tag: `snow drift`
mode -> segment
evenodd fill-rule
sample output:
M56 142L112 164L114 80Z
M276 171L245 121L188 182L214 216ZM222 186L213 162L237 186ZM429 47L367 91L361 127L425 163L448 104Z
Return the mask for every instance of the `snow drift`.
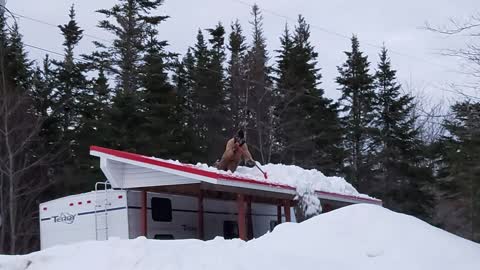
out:
M87 242L65 246L59 246L23 256L0 256L0 269L17 270L38 270L42 269L59 270L111 269L120 270L147 269L189 269L223 270L228 269L334 269L338 270L365 269L395 269L474 270L480 269L480 245L453 235L407 215L399 214L375 205L360 204L346 207L315 217L300 224L288 223L277 226L273 232L251 241L214 239L210 241L188 240L148 240L144 238L138 238L134 240L112 240L100 242Z

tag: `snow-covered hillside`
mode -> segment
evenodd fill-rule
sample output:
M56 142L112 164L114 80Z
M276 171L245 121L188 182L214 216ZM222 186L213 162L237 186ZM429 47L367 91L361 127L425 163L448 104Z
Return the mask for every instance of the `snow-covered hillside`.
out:
M224 240L220 238L205 242L197 240L147 240L143 238L132 240L112 240L104 242L88 242L67 246L60 246L24 256L0 256L0 269L19 270L64 270L109 269L122 270L145 269L189 269L225 270L230 269L334 269L339 270L364 269L373 270L377 269L404 270L424 269L441 270L480 270L480 245L458 237L429 225L413 217L395 213L378 206L370 205L353 205L325 214L318 216L300 224L289 223L278 226L273 232L248 242L237 240Z

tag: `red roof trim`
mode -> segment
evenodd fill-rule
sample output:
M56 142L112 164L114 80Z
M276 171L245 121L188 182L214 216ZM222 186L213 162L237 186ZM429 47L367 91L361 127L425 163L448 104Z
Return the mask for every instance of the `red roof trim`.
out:
M95 151L106 154L135 161L158 166L181 171L206 177L218 180L227 180L269 186L291 190L295 190L294 187L282 184L269 183L247 178L226 174L208 171L192 166L194 165L180 164L175 164L151 158L141 155L107 148L96 146L91 146L89 151ZM317 194L321 194L359 201L378 203L382 203L380 200L363 198L322 191L316 191Z

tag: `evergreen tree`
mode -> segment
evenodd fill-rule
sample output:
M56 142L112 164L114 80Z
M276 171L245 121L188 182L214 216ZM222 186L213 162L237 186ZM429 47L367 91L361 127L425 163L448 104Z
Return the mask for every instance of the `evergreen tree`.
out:
M279 50L277 50L278 55L277 58L277 67L276 71L277 75L276 82L277 80L277 87L275 95L281 99L285 99L289 91L284 91L294 87L294 73L293 71L294 67L292 63L292 52L293 44L291 34L287 24L285 24L284 32L280 38L280 42L281 46ZM281 108L282 103L278 106Z
M228 99L232 122L229 130L233 135L233 132L241 127L246 125L244 122L246 118L245 104L246 100L246 91L248 82L246 78L246 69L245 65L247 49L247 46L245 42L246 38L243 34L241 26L237 19L231 26L231 32L229 36L229 42L228 49L230 52L230 57L228 69L227 99Z
M224 39L225 31L222 25L218 24L214 29L207 29L211 37L207 42L212 46L209 47L201 30L198 31L197 37L197 41L193 49L193 59L188 59L190 65L194 62L193 70L191 66L186 67L190 79L191 91L186 93L192 124L190 127L192 132L197 139L197 146L202 161L212 163L223 153L223 147L219 142L225 141L227 128L226 109L225 75L224 70L225 52Z
M98 67L98 75L90 80L85 95L82 95L81 103L82 113L81 113L83 121L82 122L81 132L84 136L79 136L81 141L82 146L81 148L86 149L93 144L105 144L109 140L105 136L101 134L101 131L105 129L104 115L109 111L111 90L103 67ZM88 139L89 142L82 140L82 138Z
M57 137L62 154L59 158L59 166L61 163L61 171L58 167L57 175L62 181L58 182L56 186L58 192L62 193L77 190L79 183L86 181L86 172L83 171L82 162L88 159L88 147L85 149L82 142L83 128L87 120L84 116L84 106L83 102L88 94L87 87L88 81L85 76L87 71L85 65L76 59L75 54L75 50L83 37L83 31L79 26L76 20L76 15L74 5L71 5L68 15L69 19L67 23L58 26L64 38L63 44L64 48L64 58L61 60L52 60L53 66L51 72L48 61L44 65L44 76L45 82L53 88L53 93L46 89L42 92L45 97L49 97L49 104L45 104L51 112L45 126L45 131L53 141ZM96 181L89 178L89 183Z
M183 108L184 114L183 114L185 118L183 122L187 124L190 127L194 127L194 120L195 116L194 114L195 108L193 104L193 92L195 81L194 83L195 67L195 59L191 48L189 48L186 54L180 62L176 66L176 71L173 76L173 80L179 100L180 104Z
M42 66L38 66L35 68L32 82L31 95L33 99L37 115L43 120L40 133L40 136L46 140L47 144L58 147L56 153L62 153L64 145L61 143L63 140L63 133L61 129L61 115L59 114L58 101L57 83L56 74L52 66L52 62L47 54L43 61ZM56 175L60 169L61 162L59 165L51 169L56 171Z
M7 23L4 12L0 16L0 38L1 52L4 62L5 67L3 72L9 85L13 86L16 91L22 92L27 91L30 87L32 82L33 70L32 66L33 62L29 60L22 40L22 36L19 30L18 24L15 22L11 27L7 27Z
M338 70L340 74L335 81L340 85L342 93L340 100L341 104L341 110L343 115L342 120L344 132L344 148L347 156L345 161L347 168L346 167L347 178L351 181L363 192L367 191L369 187L367 182L369 177L372 163L372 153L375 149L372 138L374 132L373 123L374 116L373 107L375 99L374 86L374 79L369 70L369 66L368 57L363 55L360 49L359 42L356 36L353 36L351 40L351 51L345 53L347 57L346 61Z
M258 6L254 5L251 12L253 19L250 23L253 29L252 43L246 57L246 70L247 86L245 96L245 107L243 110L245 119L240 125L246 127L246 136L250 150L254 158L264 163L270 162L273 153L274 133L275 132L273 123L274 119L273 110L274 103L273 99L272 82L270 75L272 70L268 65L269 58L266 46L266 41L263 30L263 17Z
M182 97L186 99L191 99L192 92L193 86L193 79L195 64L195 60L190 47L186 54L181 61L176 64L176 71L173 76L173 80L175 85L178 96Z
M441 170L439 184L442 196L441 199L454 203L455 208L447 214L447 219L457 219L461 221L459 228L455 228L456 232L461 235L474 241L480 242L480 151L480 103L469 101L463 101L452 106L453 118L445 121L444 125L449 133L441 140L442 147L440 151L443 153L441 163Z
M226 58L225 49L225 30L222 24L218 23L215 28L207 29L210 35L209 43L211 47L208 51L208 60L207 69L208 79L205 83L207 92L202 93L206 98L202 104L205 108L205 112L203 120L206 125L207 150L207 161L212 163L221 156L224 150L224 145L218 142L224 142L230 134L227 134L227 127L232 126L228 124L230 120L227 113L226 100L226 85L225 70L224 66Z
M36 66L34 70L32 82L33 86L32 91L32 95L34 96L35 104L36 109L42 117L47 117L49 113L48 112L51 106L52 95L54 91L54 77L53 73L51 69L51 61L48 54L43 60L42 66Z
M115 38L111 46L94 42L100 52L96 53L107 55L109 64L108 71L114 75L116 80L115 91L111 108L107 113L104 119L108 124L108 129L103 133L110 138L108 146L125 150L136 151L140 149L145 149L146 141L144 135L138 136L136 132L138 128L144 126L146 122L143 112L142 100L144 87L142 83L142 69L144 65L146 40L149 32L169 17L152 15L150 14L163 3L163 0L120 0L110 9L104 9L97 11L108 18L99 22L99 27L113 34Z
M23 91L25 91L31 88L33 71L32 70L32 62L27 59L27 53L25 50L24 45L22 40L22 36L19 31L18 24L15 22L10 32L9 37L7 43L7 64L6 69L9 74L13 84Z
M177 153L175 150L177 147L176 139L173 132L178 128L178 120L175 113L176 98L173 85L170 84L167 72L171 65L171 59L174 55L165 52L166 41L158 41L156 37L158 32L152 28L149 33L149 39L146 45L146 53L144 57L144 64L142 68L142 84L145 91L144 95L146 123L145 126L145 136L147 141L146 148L142 149L142 152L153 155L156 154L162 157L169 157L174 158Z
M309 41L310 33L308 25L303 17L299 15L297 27L291 37L287 27L281 40L282 46L278 62L279 72L278 90L281 100L278 109L281 131L279 136L282 147L282 162L301 165L308 168L318 168L327 173L335 173L341 165L341 159L339 146L341 141L340 129L337 116L336 105L330 100L324 97L324 91L319 86L321 78L320 69L316 68L318 55Z
M75 146L74 150L75 154L75 170L72 172L77 175L70 177L76 180L67 186L60 187L61 192L74 192L91 190L95 182L104 177L98 165L98 160L90 156L89 149L91 145L108 145L111 139L105 131L109 129L108 124L105 120L105 116L110 108L110 95L111 91L103 66L98 66L95 70L99 75L90 79L86 87L78 99L79 114L81 119L76 134L76 139L78 142Z
M199 147L201 139L195 136L196 118L195 109L193 101L194 88L195 60L190 47L181 62L177 63L176 67L176 71L173 78L177 95L174 111L175 118L178 124L176 128L175 143L178 147L176 153L178 159L188 162L193 163L203 160L202 153Z
M425 165L425 156L423 152L423 145L419 138L418 130L415 126L416 119L413 115L413 97L400 93L401 86L396 81L396 71L392 69L390 60L388 57L386 48L383 48L380 57L380 61L375 75L377 98L374 124L378 131L374 138L378 147L376 157L377 163L375 172L370 179L377 182L369 189L369 194L381 197L385 206L391 209L414 215L420 218L429 219L431 215L433 195L428 191L433 181L432 170Z
M80 118L80 113L78 109L78 99L82 92L86 87L86 80L84 74L84 67L74 59L74 49L79 43L83 36L83 31L78 25L75 19L75 12L73 4L69 12L69 16L70 20L67 24L58 26L64 37L63 43L65 54L63 61L52 61L56 67L55 71L56 75L56 90L59 94L57 100L56 109L60 115L61 120L60 127L63 133L65 145L69 152L72 148L71 144L75 142L75 134L78 130ZM73 154L69 153L69 156Z
M113 92L107 77L108 72L111 67L108 54L96 51L89 55L82 55L85 60L86 72L97 74L88 80L86 89L82 93L79 98L79 108L82 121L80 123L78 139L79 141L78 147L79 153L89 155L88 150L91 145L111 145L111 138L108 137L111 130L108 120L108 116L111 111ZM89 156L85 156L82 160L87 160Z
M93 184L104 177L98 165L98 160L90 156L89 149L91 145L111 146L111 128L108 121L108 117L111 109L112 99L112 91L107 76L107 72L111 67L108 53L96 51L88 55L82 55L84 61L82 65L85 73L93 74L90 78L85 81L85 85L81 92L76 100L79 119L78 127L76 130L76 144L74 145L75 161L75 169L72 173L76 176L71 176L75 181L72 185L61 187L62 190L73 190L73 192L86 191L91 190Z
M206 123L207 119L206 115L207 109L206 105L210 97L208 94L209 80L210 72L208 68L209 54L208 48L204 38L203 34L200 29L197 34L197 42L192 50L193 52L194 65L193 70L190 70L191 73L192 87L191 91L188 95L189 109L191 113L191 125L190 127L194 135L197 139L197 146L201 155L201 161L206 161L210 162L207 157L207 153L208 149L206 133L207 131L207 127Z
M115 39L112 46L109 49L110 56L111 70L116 77L117 83L117 92L130 93L135 93L140 87L141 80L140 75L140 71L142 64L142 53L144 49L144 37L147 36L149 30L155 27L168 18L165 16L154 16L149 14L162 4L164 0L119 0L110 10L104 9L96 11L108 18L99 22L99 27L115 35ZM106 46L97 42L96 45L100 48L105 48ZM111 17L113 21L109 20Z

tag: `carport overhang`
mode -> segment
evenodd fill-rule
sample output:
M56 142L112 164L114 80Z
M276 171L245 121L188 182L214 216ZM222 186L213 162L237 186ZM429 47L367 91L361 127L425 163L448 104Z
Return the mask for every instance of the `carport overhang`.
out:
M187 164L184 164L172 161L167 161L132 153L95 146L92 146L89 153L100 158L100 166L102 171L109 181L113 188L124 189L135 189L158 190L164 187L173 191L178 191L184 189L183 185L196 185L208 190L238 193L243 193L248 195L252 195L256 194L268 197L283 199L293 199L296 193L294 187L282 184L271 183L253 179L237 176L233 174L211 171ZM320 199L332 200L349 203L367 203L381 205L381 200L367 198L321 191L315 191Z
M116 189L133 189L143 191L142 200L142 225L144 236L147 230L146 226L146 192L162 192L194 196L198 198L198 218L199 238L203 240L203 198L213 198L231 200L236 200L238 208L238 221L240 238L247 239L247 232L245 214L248 217L252 202L262 202L277 205L277 217L279 224L282 220L282 206L286 222L291 220L290 208L295 202L296 189L291 186L242 177L232 174L200 168L192 165L171 161L167 161L132 153L95 146L91 146L90 154L100 158L100 167L112 187ZM321 191L316 191L317 196L321 199L350 204L358 203L383 204L379 200Z

